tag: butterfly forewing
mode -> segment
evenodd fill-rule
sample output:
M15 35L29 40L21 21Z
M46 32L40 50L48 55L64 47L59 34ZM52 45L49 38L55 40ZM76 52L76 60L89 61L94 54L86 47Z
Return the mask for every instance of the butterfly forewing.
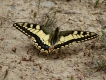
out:
M30 36L35 46L42 51L47 52L48 52L48 51L50 44L48 41L50 40L48 40L50 36L50 32L53 32L51 31L46 31L44 27L43 29L43 27L36 24L32 24L31 22L31 24L24 22L17 22L19 23L14 23L13 26L15 27L23 33L28 36ZM43 31L44 28L45 31Z
M61 31L60 34L61 36L58 42L55 44L54 49L57 49L58 47L58 49L62 47L66 47L65 46L70 44L71 43L76 42L78 42L76 43L85 41L96 38L98 35L97 34L93 32L83 31Z
M19 23L15 23L12 25L22 32L28 36L34 36L33 33L35 33L35 34L40 30L40 26L36 24L31 24L23 22L24 23L20 22Z

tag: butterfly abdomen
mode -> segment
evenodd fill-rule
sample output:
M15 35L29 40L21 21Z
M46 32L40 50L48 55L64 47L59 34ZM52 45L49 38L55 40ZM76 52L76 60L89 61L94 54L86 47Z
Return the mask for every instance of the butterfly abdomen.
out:
M51 33L50 42L50 43L53 47L58 40L59 40L60 36L60 32L58 27L55 29L56 30Z

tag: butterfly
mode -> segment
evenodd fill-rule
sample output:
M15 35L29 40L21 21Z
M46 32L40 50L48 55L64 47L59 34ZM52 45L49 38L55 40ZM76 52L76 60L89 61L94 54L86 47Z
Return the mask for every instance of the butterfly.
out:
M51 29L43 26L41 26L37 24L30 23L24 22L16 22L18 23L14 23L13 26L17 28L19 30L26 35L31 37L31 39L36 47L39 49L39 53L44 52L49 53L57 49L59 49L63 47L67 46L71 43L75 42L79 43L77 42L82 42L96 38L96 37L99 35L93 32L85 31L72 30L74 31L68 30L70 31L60 31L60 29L58 27L54 30Z

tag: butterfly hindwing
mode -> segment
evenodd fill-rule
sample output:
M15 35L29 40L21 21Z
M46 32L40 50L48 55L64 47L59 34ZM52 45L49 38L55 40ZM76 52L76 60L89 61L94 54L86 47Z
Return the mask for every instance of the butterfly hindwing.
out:
M62 47L64 47L70 44L70 43L77 42L77 43L80 42L86 41L97 37L98 35L97 34L93 32L83 31L61 31L60 33L60 37L59 41L55 44L54 49L58 49Z
M17 22L19 23L14 23L13 26L15 27L23 33L28 36L30 36L34 44L37 48L41 50L41 52L48 52L48 49L50 45L49 40L50 34L52 31L50 28L49 31L47 30L48 28L40 26L36 24L32 24L31 22L31 24L24 22Z

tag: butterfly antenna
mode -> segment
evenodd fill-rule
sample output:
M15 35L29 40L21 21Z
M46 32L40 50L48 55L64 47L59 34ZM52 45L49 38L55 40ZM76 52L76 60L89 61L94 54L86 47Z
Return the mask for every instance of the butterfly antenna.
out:
M70 19L67 20L67 21L60 25L61 26L63 26L66 22L67 24Z

